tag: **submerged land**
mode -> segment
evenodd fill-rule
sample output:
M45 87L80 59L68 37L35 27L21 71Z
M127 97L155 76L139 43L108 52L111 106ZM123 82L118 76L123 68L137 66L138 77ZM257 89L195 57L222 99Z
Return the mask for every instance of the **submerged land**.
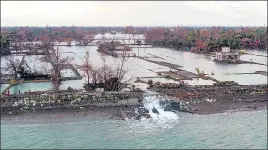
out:
M247 55L249 59L235 61L231 58L221 62L213 62L217 65L231 66L238 65L255 65L255 70L246 69L242 72L231 72L232 75L254 75L267 76L267 63L258 61L254 58L267 59L267 55L259 54L252 54L250 49L257 49L262 52L267 50L267 35L267 31L263 28L237 28L224 30L220 28L184 28L180 27L172 28L154 28L146 30L132 27L121 28L105 31L102 35L98 28L74 28L63 27L65 34L47 34L53 32L57 33L56 28L48 28L44 29L25 27L20 28L1 28L1 50L1 84L8 86L1 88L1 119L10 120L21 118L40 118L83 117L88 116L94 118L117 119L121 120L132 119L151 118L150 113L160 114L155 106L147 109L143 104L148 103L148 99L157 101L164 111L171 111L175 113L184 112L195 114L210 114L226 112L267 109L267 83L243 85L231 80L222 82L221 76L217 76L222 70L208 72L202 69L207 64L200 64L200 68L187 69L184 65L177 62L177 56L171 54L169 49L211 57L215 57L216 53L220 53L222 47L230 47L233 53L238 52L240 57ZM41 83L50 82L53 87L49 90L11 90L27 83ZM164 67L159 70L155 67L148 67L141 72L132 73L132 78L128 77L134 66L129 66L129 62L134 60L144 62L144 64L135 65L141 68L147 63L153 66ZM67 89L59 89L65 81L84 80L83 86L75 88L70 84ZM58 48L86 47L81 55L75 51L67 52ZM213 83L208 85L192 85L187 82L201 80ZM163 47L168 49L160 53L154 53L153 47ZM100 54L102 60L95 64L90 58L100 57L95 54ZM28 58L38 55L38 59L30 65ZM62 72L70 69L74 76L64 76ZM181 56L179 62L194 63ZM110 58L118 61L116 65L112 66L109 61ZM46 63L47 65L35 67L36 63ZM93 50L87 50L91 46L98 47ZM44 30L46 34L41 34L38 30ZM146 76L144 70L152 72ZM75 35L67 33L74 30ZM145 52L150 48L151 52ZM207 60L208 64L213 60ZM165 79L167 82L157 79ZM138 86L143 84L145 88Z

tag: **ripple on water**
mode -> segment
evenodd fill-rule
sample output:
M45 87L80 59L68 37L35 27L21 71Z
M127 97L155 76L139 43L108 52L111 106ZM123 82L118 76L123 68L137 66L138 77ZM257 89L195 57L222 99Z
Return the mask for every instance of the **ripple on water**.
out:
M86 120L82 122L63 123L53 124L21 125L1 125L1 148L55 148L61 148L65 149L70 148L256 148L263 149L267 148L267 110L263 110L259 111L254 111L216 114L212 115L194 115L183 113L179 113L179 120L156 120L152 119L139 121L135 120L120 121L118 120L107 120L103 121L93 120Z

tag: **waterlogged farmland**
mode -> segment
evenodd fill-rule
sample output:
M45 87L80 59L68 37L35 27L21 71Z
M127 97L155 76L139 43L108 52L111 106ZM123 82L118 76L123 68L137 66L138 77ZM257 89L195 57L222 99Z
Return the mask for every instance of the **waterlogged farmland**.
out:
M258 74L231 74L234 73L252 73L256 71L267 71L267 66L255 64L218 64L212 61L212 57L187 52L179 51L173 49L153 47L147 48L136 46L131 52L127 52L127 54L135 54L150 60L163 61L182 66L182 69L196 73L196 67L208 74L214 73L212 77L220 81L234 81L242 85L257 84L267 84L267 76ZM101 53L97 52L97 46L60 46L61 56L72 56L74 59L73 64L82 65L86 51L89 51L89 58L91 63L95 65L103 64L102 58L105 58L105 62L114 66L118 64L118 59ZM170 68L149 62L138 58L132 57L128 58L125 66L128 70L126 77L126 79L133 78L133 80L137 77L156 77L158 71L169 71ZM21 92L31 90L35 91L40 90L48 90L52 88L50 83L25 83L11 88L11 94L18 89L22 89ZM39 62L38 61L39 56L30 55L32 56L26 56L25 60L29 66L37 70L43 69L44 64L48 69L51 65ZM242 55L240 60L252 61L267 64L267 57L251 55ZM75 88L82 89L83 81L73 80L71 81L64 81L61 86L61 90L69 86ZM191 81L185 81L186 83L199 85L202 84L210 84L214 83L213 81L198 79L194 79ZM249 53L259 55L265 55L265 51L252 50L248 50ZM74 76L74 73L70 70L66 70L62 72L64 76ZM0 72L5 73L4 69L6 62L3 56L1 61L2 67ZM166 82L169 83L174 81L159 79L155 78L154 81ZM21 58L23 56L16 56L17 58ZM82 74L84 73L80 70L77 70ZM107 34L105 35L109 37L111 35ZM4 87L7 85L3 85L0 87ZM2 91L5 88L1 88ZM121 37L121 35L117 38Z

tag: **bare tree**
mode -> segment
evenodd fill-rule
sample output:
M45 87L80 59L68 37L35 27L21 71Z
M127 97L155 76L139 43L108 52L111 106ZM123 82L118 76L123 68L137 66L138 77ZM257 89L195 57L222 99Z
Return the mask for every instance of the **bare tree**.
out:
M85 46L86 45L87 45L93 41L95 36L90 34L85 36L81 39L81 44Z
M41 65L41 68L40 73L43 74L49 74L49 72L48 63Z
M55 48L51 46L50 49L51 52L48 53L44 56L39 59L43 62L45 62L50 63L52 67L50 71L53 85L54 86L54 90L59 90L60 81L61 75L61 71L67 67L73 60L73 58L68 56L66 57L62 57L58 46L55 50Z
M100 67L92 65L89 59L89 53L87 50L85 57L83 65L78 67L84 72L84 76L86 79L86 85L85 83L84 87L86 90L90 90L94 89L98 87L102 87L104 79L105 77L106 79L107 74L111 72L108 66L104 63L103 63L104 65ZM105 62L104 58L103 61Z
M127 83L132 79L130 77L130 79L123 82L123 80L127 72L127 69L123 68L125 67L125 63L127 59L126 54L125 50L123 54L120 58L120 60L118 64L115 68L107 64L105 59L106 58L102 57L101 58L103 62L101 66L99 67L95 66L89 62L89 54L90 53L86 52L84 64L83 65L79 67L84 73L84 77L86 78L86 83L84 86L85 89L88 90L94 89L98 87L103 87L107 91L117 91L122 89L126 87Z
M50 41L46 40L43 40L42 38L40 48L43 49L43 50L46 56L47 55L50 53L51 48L53 45Z
M110 91L116 91L121 90L126 87L128 82L133 78L131 77L130 79L126 80L123 82L125 76L128 71L125 67L125 64L127 60L126 53L126 51L123 51L123 53L120 58L119 63L116 68L113 68L109 66L104 63L103 67L102 67L104 78L103 76L105 85L105 90Z
M6 61L7 59L5 70L9 72L10 74L14 75L14 78L16 78L15 73L17 72L19 64L20 64L20 60L16 58L16 59L12 56L8 57L5 57Z
M125 79L126 75L128 72L128 68L126 68L125 63L126 63L128 58L126 54L126 51L123 51L123 55L121 55L120 60L120 62L117 68L117 70L119 70L118 74L117 75L118 79L119 77L119 90L123 89L124 88L128 85L129 81L133 79L133 77L128 78L130 79ZM119 68L121 69L118 69Z
M84 86L85 89L88 90L89 90L91 78L92 80L96 78L96 77L95 73L94 74L94 75L91 73L95 72L96 72L95 69L96 71L95 67L93 70L94 65L93 67L91 63L90 64L89 55L89 51L86 51L86 53L84 57L84 62L82 66L79 66L79 70L80 68L84 73L83 75L86 79L86 84ZM96 80L95 83L97 82Z
M25 55L23 56L21 60L11 55L12 56L6 57L5 58L7 61L5 70L12 74L15 80L16 79L17 81L18 77L18 73L22 70L25 70L23 65L27 65L28 69L29 67L26 63L24 59L25 59ZM21 73L23 73L22 71Z
M95 66L93 66L91 72L92 83L94 87L96 87L97 83L103 83L102 80L101 75L100 68L99 68Z

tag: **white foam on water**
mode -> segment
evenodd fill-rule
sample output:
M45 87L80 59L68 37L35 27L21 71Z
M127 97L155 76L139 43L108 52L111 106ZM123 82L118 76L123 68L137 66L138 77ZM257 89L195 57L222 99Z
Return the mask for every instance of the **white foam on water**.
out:
M125 130L125 132L130 133L128 132L134 133L137 135L157 134L164 130L172 128L177 124L179 123L179 117L176 113L168 111L164 111L164 106L161 106L160 103L161 100L166 100L165 98L152 93L149 93L149 95L144 97L143 102L144 107L148 109L150 114L151 118L147 119L146 118L142 118L138 120L131 119L127 121L127 126L128 126ZM152 111L154 107L158 110L159 114L153 113L153 111Z
M165 121L176 120L179 118L177 114L173 112L168 111L164 111L164 106L161 106L160 103L161 99L162 101L162 97L154 95L152 96L148 96L144 97L143 103L145 108L147 108L149 111L149 113L153 120ZM159 114L153 113L153 108L156 108L158 110Z

